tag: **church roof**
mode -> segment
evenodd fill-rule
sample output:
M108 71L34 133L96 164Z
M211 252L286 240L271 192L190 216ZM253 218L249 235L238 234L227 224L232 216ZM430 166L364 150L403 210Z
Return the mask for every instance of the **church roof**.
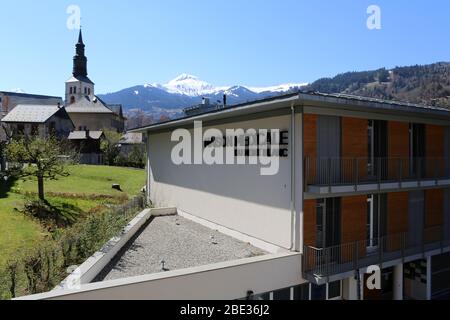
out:
M90 77L78 76L72 76L71 78L66 81L66 83L75 82L83 82L91 84L95 84L88 78Z
M71 113L93 113L110 114L115 113L111 109L110 110L102 100L95 96L91 100L91 97L87 96L83 96L80 100L66 107L66 111L70 114Z
M7 114L1 121L7 123L18 123L22 122L25 123L44 123L48 120L59 111L61 110L61 107L57 105L17 105L14 109Z

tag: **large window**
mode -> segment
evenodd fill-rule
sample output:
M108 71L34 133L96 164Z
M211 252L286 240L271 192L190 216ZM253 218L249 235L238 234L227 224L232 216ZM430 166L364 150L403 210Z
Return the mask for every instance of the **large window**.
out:
M293 287L278 290L261 294L255 295L245 298L240 300L264 300L268 301L272 300L279 301L283 301L294 300L298 301L319 300L338 300L342 299L342 281L336 281L320 286L313 284L307 283Z
M39 133L39 125L37 124L32 124L31 129L31 135L33 136L37 136Z
M378 239L380 235L379 230L379 204L378 206L379 197L376 195L369 195L367 202L367 248L374 248L378 247Z
M378 248L379 244L379 238L385 234L384 230L385 228L386 200L386 194L379 194L377 195L369 195L367 199L367 209L366 232L366 237L367 245L366 245L369 250Z
M411 176L416 177L419 175L424 173L425 169L425 126L422 124L410 124L410 130L409 128L410 138L410 172Z
M385 178L387 174L387 158L388 154L387 147L388 143L387 126L387 122L379 120L369 120L368 123L368 173L369 177L376 177L381 176L381 178Z

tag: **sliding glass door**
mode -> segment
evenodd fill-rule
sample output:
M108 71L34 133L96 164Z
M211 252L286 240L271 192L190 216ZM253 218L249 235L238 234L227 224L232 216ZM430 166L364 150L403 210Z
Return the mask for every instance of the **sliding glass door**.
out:
M317 202L316 239L316 246L319 248L326 248L335 246L340 245L341 233L341 229L340 198L331 198L327 199L319 199Z

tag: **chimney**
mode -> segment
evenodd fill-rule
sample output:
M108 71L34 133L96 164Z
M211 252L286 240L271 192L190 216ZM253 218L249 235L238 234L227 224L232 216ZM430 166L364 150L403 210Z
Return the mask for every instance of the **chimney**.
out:
M227 96L225 93L223 96L223 107L225 108L227 105Z

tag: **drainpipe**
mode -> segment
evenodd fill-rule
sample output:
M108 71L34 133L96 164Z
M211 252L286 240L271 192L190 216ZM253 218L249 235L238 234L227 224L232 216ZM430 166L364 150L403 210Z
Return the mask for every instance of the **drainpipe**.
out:
M296 185L295 181L296 175L296 169L295 165L296 165L295 159L296 153L296 139L295 132L296 134L295 112L295 108L294 103L291 103L291 132L290 136L291 150L291 247L288 249L292 251L295 247L295 239L296 231L295 233L296 219L296 209L295 205L296 197Z

